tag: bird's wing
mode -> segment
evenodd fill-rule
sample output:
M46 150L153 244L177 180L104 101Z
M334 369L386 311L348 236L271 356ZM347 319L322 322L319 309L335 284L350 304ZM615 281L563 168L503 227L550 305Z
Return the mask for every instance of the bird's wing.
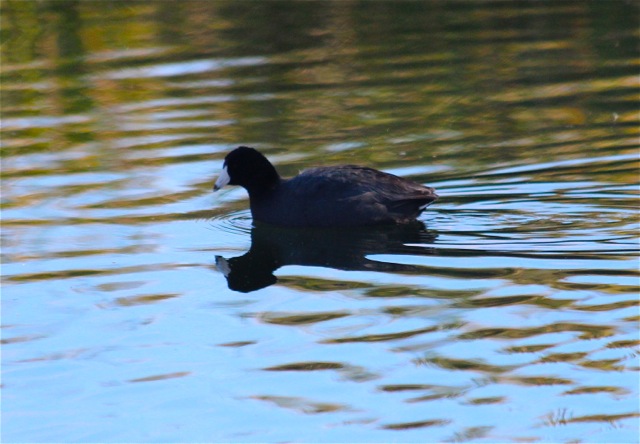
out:
M381 201L388 203L396 201L434 201L437 197L433 189L394 175L369 168L349 165L334 167L322 167L306 170L294 178L288 181L288 185L296 195L312 199L330 196L334 199L346 199L369 193L375 193Z

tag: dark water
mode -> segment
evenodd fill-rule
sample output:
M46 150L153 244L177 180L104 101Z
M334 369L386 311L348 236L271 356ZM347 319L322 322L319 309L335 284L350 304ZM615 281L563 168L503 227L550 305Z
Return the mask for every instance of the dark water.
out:
M638 2L613 1L539 2L247 2L225 1L143 2L3 1L2 6L2 441L13 442L638 442L638 248ZM364 164L434 186L441 197L414 226L354 230L288 230L252 225L245 191L231 186L214 195L210 190L225 154L240 143L262 149L286 177L310 166L346 163Z

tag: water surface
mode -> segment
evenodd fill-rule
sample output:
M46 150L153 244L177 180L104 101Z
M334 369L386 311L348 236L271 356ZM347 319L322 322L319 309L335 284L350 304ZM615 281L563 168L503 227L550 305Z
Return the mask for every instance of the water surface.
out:
M637 442L638 417L638 16L637 3L631 1L543 2L245 2L223 1L145 2L5 1L2 13L2 276L2 441L20 442ZM286 177L310 166L346 163L364 164L433 186L441 197L414 225L356 230L289 230L252 224L245 190L231 186L214 195L210 190L226 153L241 144L259 147Z

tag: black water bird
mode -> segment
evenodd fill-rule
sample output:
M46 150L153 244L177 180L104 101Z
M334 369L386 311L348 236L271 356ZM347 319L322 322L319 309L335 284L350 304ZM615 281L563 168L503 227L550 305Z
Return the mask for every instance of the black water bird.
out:
M241 146L229 153L225 158L222 172L215 183L214 192L227 184L243 186L248 192L253 220L276 225L295 227L337 227L409 222L416 219L423 210L438 198L434 189L397 176L370 168L350 165L311 168L290 179L283 179L265 156L255 149Z

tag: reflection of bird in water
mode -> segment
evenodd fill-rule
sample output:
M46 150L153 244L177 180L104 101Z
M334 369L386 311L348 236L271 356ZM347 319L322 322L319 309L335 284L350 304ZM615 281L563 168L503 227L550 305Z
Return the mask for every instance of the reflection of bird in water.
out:
M328 227L402 223L415 220L425 208L438 198L434 189L394 175L369 168L350 165L311 168L290 179L282 179L268 159L254 148L240 147L226 155L222 172L213 189L218 190L227 184L240 185L249 192L251 210L254 220L282 226L309 227Z
M427 232L423 223L415 221L414 223L380 227L338 228L284 228L261 224L254 226L251 233L252 244L250 250L242 256L227 259L216 255L216 266L225 275L230 289L242 292L250 292L276 283L277 279L272 273L284 265L320 266L345 270L358 270L410 272L420 268L415 266L380 262L368 259L366 255L377 254L431 254L431 249L421 245L433 243L437 235Z

